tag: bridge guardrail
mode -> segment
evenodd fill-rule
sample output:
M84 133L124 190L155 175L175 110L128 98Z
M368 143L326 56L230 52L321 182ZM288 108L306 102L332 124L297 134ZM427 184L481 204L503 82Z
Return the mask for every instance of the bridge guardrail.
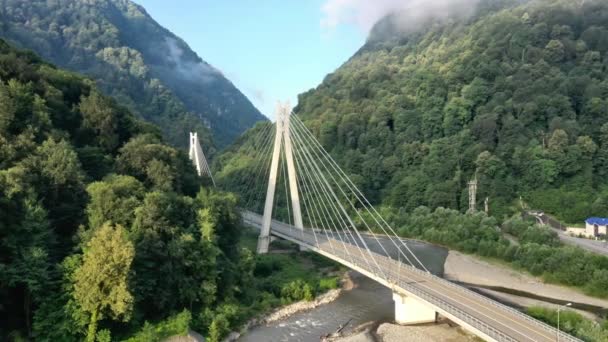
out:
M430 273L425 272L411 265L403 264L411 270L421 275L432 278L437 282L451 287L468 294L478 299L494 306L510 312L519 316L527 321L532 323L549 331L555 330L557 334L557 329L547 324L508 306L496 301L490 299L476 292ZM583 341L560 331L560 340L569 341L573 341L578 342Z
M517 342L517 340L471 315L463 310L444 300L419 289L400 279L400 275L393 270L388 271L398 280L397 286L401 287L404 290L415 295L460 319L490 337L498 341L511 342ZM337 254L342 254L338 257L343 258L344 253L340 252ZM361 267L363 266L357 263L356 266ZM361 258L355 258L360 261L361 261ZM301 242L308 243L305 240Z
M430 303L462 320L487 335L499 341L511 342L516 340L497 329L491 326L452 304L440 298L409 284L401 279L401 275L389 267L388 271L397 281L397 285L404 290L422 298ZM491 305L502 309L508 311L529 322L552 333L557 333L557 329L550 326L519 311L505 305L492 300L478 293L427 272L421 270L408 264L402 263L394 259L383 256L373 252L378 258L389 259L387 261L400 267L405 268L424 277L430 277L435 281L463 292ZM316 248L316 239L308 232L301 231L301 237L292 235L292 230L286 225L280 222L273 220L280 233L302 243ZM321 248L324 252L338 254L336 256L345 261L351 262L356 266L366 270L372 274L376 274L375 270L368 270L365 264L369 265L369 261L362 262L363 259L339 249L327 250ZM560 340L565 341L580 342L583 341L563 332L559 332ZM260 223L245 219L251 224L258 224ZM323 237L328 241L333 240L327 236Z

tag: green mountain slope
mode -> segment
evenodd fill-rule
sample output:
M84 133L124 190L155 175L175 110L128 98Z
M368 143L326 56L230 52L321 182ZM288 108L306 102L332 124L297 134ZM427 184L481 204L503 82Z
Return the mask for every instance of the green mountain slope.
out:
M140 329L145 320L164 318L185 308L210 309L212 303L221 303L229 293L225 290L240 285L234 270L239 261L237 217L232 196L200 189L203 184L186 154L163 143L158 129L136 118L126 109L100 93L93 81L47 64L31 53L15 50L0 39L0 340L81 341L93 325L124 337ZM197 211L205 209L205 214L197 219Z
M22 47L33 50L44 58L60 66L89 75L94 78L105 93L118 99L142 117L159 125L170 142L177 146L187 145L187 131L196 129L202 136L206 136L206 145L210 144L207 128L211 130L215 144L220 147L230 143L246 129L264 118L242 93L217 70L202 60L180 39L154 21L142 7L128 0L97 0L91 1L69 0L52 1L38 0L27 1L17 0L7 0L0 3L0 35Z
M164 144L158 128L138 118L110 98L104 96L91 79L55 67L31 53L15 49L0 39L0 341L161 341L173 335L185 335L190 328L205 336L207 341L219 341L248 321L280 305L304 299L339 285L335 265L311 256L290 254L254 256L257 235L253 232L243 233L234 195L217 191L210 187L210 180L200 179L185 152Z
M322 143L375 203L412 210L419 206L455 208L464 212L467 208L467 182L475 177L479 180L478 207L482 209L484 198L489 197L490 213L500 218L512 211L520 196L534 208L546 210L569 222L579 222L591 215L608 215L608 4L604 1L535 1L524 4L508 1L484 0L472 16L439 21L429 20L411 29L402 30L402 14L393 14L379 22L360 51L315 89L301 95L295 110L317 136ZM243 169L239 156L233 150L216 164L226 170ZM225 171L217 177L227 179L231 176Z

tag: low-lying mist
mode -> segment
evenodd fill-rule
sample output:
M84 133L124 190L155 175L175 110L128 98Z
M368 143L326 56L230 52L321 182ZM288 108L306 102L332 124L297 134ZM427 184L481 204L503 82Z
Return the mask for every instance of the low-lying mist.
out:
M467 16L473 13L481 0L376 0L372 1L366 0L327 0L322 8L324 15L321 23L324 28L330 30L342 24L356 25L361 29L368 33L379 20L390 14L396 14L392 17L394 26L403 31L408 31L429 20L440 20L455 16Z

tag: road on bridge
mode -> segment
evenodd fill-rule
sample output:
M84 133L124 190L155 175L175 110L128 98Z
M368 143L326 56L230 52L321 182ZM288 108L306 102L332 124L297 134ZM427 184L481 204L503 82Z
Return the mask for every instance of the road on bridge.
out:
M273 221L271 225L271 234L286 239L311 249L343 264L368 276L397 292L407 296L412 296L432 306L436 311L467 329L480 335L480 333L495 341L556 341L558 330L520 312L460 286L421 270L370 250L362 249L345 241L328 237L319 230L314 232L310 229L300 230L283 222ZM250 212L243 212L244 222L258 229L261 227L262 217ZM563 332L559 336L560 341L581 341Z

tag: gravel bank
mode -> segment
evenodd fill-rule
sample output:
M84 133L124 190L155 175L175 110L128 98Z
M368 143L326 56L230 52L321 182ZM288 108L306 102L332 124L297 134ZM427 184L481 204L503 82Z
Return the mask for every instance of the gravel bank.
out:
M410 342L458 342L481 341L477 338L465 332L460 327L453 327L444 322L432 325L408 326L403 326L391 323L384 323L380 324L372 322L364 324L358 328L350 335L338 338L332 338L325 340L328 342L401 342L405 341Z
M262 318L254 318L245 324L239 332L234 331L230 333L228 337L223 340L223 342L230 342L235 341L240 338L241 335L244 334L253 327L263 324L268 324L285 319L294 314L305 311L314 309L318 307L332 302L338 298L343 291L348 291L354 288L354 283L350 276L350 272L346 272L341 279L341 287L337 289L331 290L319 296L310 302L304 301L297 302L277 309Z
M327 341L336 342L376 342L376 339L375 339L370 331L365 331L345 337L336 339L330 339Z
M466 334L459 328L455 328L451 327L447 324L443 324L423 326L403 326L385 323L380 326L377 331L377 335L380 337L382 342L400 342L404 341L413 342L455 342L480 341L476 337Z
M342 289L335 289L329 291L310 302L306 301L302 301L291 304L281 308L275 311L269 315L260 322L263 324L267 324L282 320L296 313L300 312L314 309L322 305L327 304L333 301L338 298L342 291Z
M518 272L505 266L497 264L493 264L459 252L454 251L450 251L446 260L444 267L444 277L447 279L460 282L485 286L494 286L513 289L520 291L541 295L545 297L608 308L608 300L591 297L569 288L556 285L543 283L542 279ZM517 300L519 305L526 306L530 304L529 300L518 300L519 296L510 296L513 300Z
M536 299L514 295L482 288L477 288L478 291L491 297L499 300L500 302L514 306L524 307L539 306L557 310L561 305L548 302ZM570 308L567 310L571 310L575 311L591 320L597 320L601 317L593 313L587 311Z

